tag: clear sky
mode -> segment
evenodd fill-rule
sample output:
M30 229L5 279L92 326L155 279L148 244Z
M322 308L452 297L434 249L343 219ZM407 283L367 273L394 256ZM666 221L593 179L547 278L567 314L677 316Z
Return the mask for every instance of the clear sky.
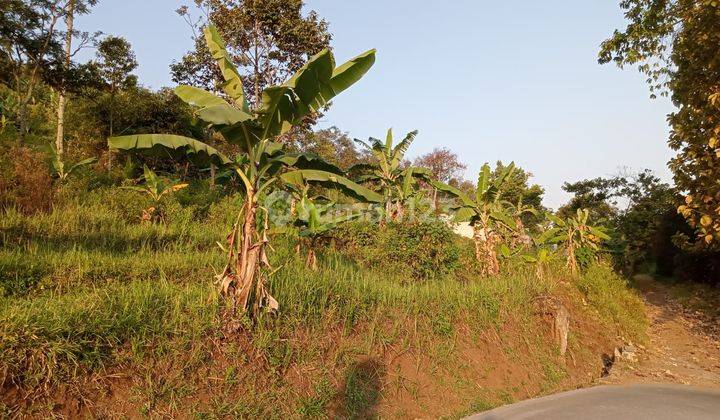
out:
M534 181L546 188L545 205L556 208L569 198L561 189L562 182L615 174L622 168L637 170L649 168L668 181L670 177L666 164L673 152L666 145L668 131L666 116L673 108L667 99L651 100L642 75L634 69L620 70L611 65L600 66L597 62L598 44L624 22L615 0L480 1L452 0L443 2L410 0L306 0L307 6L329 21L337 62L345 60L368 48L378 48L377 63L364 79L334 101L334 105L320 123L321 127L336 125L356 138L379 137L391 126L400 134L417 128L421 132L409 153L411 158L441 146L451 148L468 167L466 177L473 180L484 162L513 161L534 174ZM78 20L80 29L124 36L133 44L140 66L137 72L141 83L151 87L172 86L168 66L192 46L189 27L173 11L182 3L176 0L101 0L93 13Z

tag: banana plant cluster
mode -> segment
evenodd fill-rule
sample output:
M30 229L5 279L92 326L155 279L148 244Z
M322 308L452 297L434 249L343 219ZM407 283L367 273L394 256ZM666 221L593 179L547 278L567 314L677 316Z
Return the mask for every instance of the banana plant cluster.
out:
M586 209L578 209L574 216L564 219L552 214L546 215L555 226L547 230L540 236L539 241L552 244L563 244L566 256L566 264L572 273L577 273L578 269L577 265L576 252L579 247L586 246L597 251L602 242L611 239L602 227L596 227L589 224L589 211Z
M204 29L205 41L225 80L221 87L224 95L219 95L191 86L178 86L174 93L184 101L194 107L196 116L226 142L237 146L241 153L234 159L230 159L209 145L196 139L166 134L137 135L109 138L110 149L141 151L154 153L186 155L225 168L231 168L241 181L244 204L228 237L227 264L217 278L220 291L227 298L230 318L240 312L255 317L262 309L278 310L278 303L267 291L267 275L271 271L267 254L268 234L268 215L260 200L272 187L289 180L298 183L329 183L341 188L349 194L369 202L382 202L382 196L348 179L330 165L313 155L288 153L275 140L301 122L303 118L322 109L337 95L356 83L371 67L375 60L375 50L369 50L339 66L335 65L333 54L326 49L315 55L285 83L265 89L257 107L251 109L243 91L241 79L227 52L223 41L215 28L211 25Z

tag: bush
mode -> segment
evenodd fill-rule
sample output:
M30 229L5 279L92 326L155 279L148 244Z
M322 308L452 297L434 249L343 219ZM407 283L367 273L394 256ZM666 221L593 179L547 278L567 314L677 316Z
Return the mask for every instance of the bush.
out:
M390 223L381 229L376 223L364 221L347 224L337 230L336 237L340 242L341 252L365 266L391 271L397 274L408 275L408 280L423 280L451 274L461 267L462 246L459 239L447 224L441 221L410 223L406 222Z
M13 147L0 162L0 208L15 208L26 214L49 211L52 207L54 193L52 180L46 160L46 156L42 153L25 147Z

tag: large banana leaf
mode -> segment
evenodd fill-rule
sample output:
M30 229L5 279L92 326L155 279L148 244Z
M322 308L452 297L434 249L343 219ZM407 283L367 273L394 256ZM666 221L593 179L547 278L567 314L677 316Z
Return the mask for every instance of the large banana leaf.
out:
M299 169L282 174L280 177L283 182L294 185L303 185L307 183L318 183L330 186L338 186L342 188L344 192L361 200L378 203L384 201L381 195L346 178L337 174L320 170L308 169Z
M196 113L199 118L204 121L214 125L229 126L245 122L251 119L251 115L227 105L226 103L222 105L215 105L206 107L199 110Z
M442 192L444 192L454 196L461 200L462 206L467 207L477 207L476 203L472 200L463 192L457 188L453 187L449 185L436 180L430 180L429 182L433 187Z
M246 113L250 112L248 103L245 97L241 78L236 68L233 64L226 50L224 41L214 25L209 25L204 29L205 39L210 53L217 63L225 80L222 86L223 91L234 100L237 107Z
M145 134L141 135L133 135L113 137L108 139L108 144L110 148L115 150L136 151L162 156L170 156L176 158L186 156L193 160L198 164L205 165L212 163L218 166L230 164L231 160L214 148L204 143L194 139L182 136L166 134Z
M320 93L315 99L311 107L316 111L324 107L336 96L360 80L374 64L376 51L375 49L371 49L357 56L341 65L333 70L329 85L324 85Z
M295 153L291 154L286 154L274 160L276 160L288 166L291 166L297 169L310 169L319 170L336 174L344 174L344 171L338 167L326 161L317 155L312 153Z
M263 138L267 138L285 133L294 125L311 112L317 112L338 94L356 82L364 75L374 62L374 50L369 51L336 69L333 54L326 49L314 56L284 84L267 88L263 92L260 111L260 118L263 128Z
M488 195L489 190L491 187L491 172L490 167L486 162L479 173L476 190L476 202L479 203L490 201L493 201Z
M269 87L263 91L260 119L264 129L263 138L267 138L285 133L297 122L313 110L312 106L315 99L320 93L323 86L329 86L334 66L334 58L329 50L325 49L315 55L286 82L282 85Z
M203 89L191 86L181 85L174 89L174 93L183 101L190 105L202 108L212 106L219 106L223 105L228 106L226 101L214 94Z
M516 221L506 214L499 211L495 211L497 212L491 212L490 214L491 218L502 223L502 224L506 225L506 227L510 229L515 229L516 227Z

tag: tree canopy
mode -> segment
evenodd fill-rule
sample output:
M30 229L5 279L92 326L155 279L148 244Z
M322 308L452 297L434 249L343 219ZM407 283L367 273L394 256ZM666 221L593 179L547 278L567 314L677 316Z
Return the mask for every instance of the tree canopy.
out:
M698 243L716 249L720 247L720 130L720 31L720 2L707 0L624 0L620 3L628 23L624 30L616 30L612 36L602 44L599 59L601 63L613 62L620 66L635 65L647 75L652 95L669 95L678 110L668 116L671 132L668 144L678 153L670 162L677 188L685 194L685 202L678 210L696 231Z

